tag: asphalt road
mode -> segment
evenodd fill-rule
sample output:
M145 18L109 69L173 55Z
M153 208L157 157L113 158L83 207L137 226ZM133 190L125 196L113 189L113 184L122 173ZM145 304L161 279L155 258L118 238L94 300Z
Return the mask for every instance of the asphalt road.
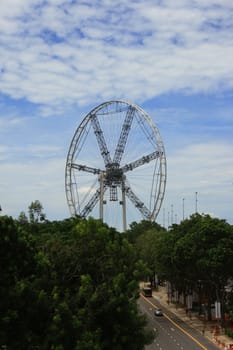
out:
M167 309L161 307L158 301L153 298L146 298L142 295L139 300L139 306L141 311L147 315L148 319L149 325L156 333L156 337L153 344L146 347L145 346L145 350L154 350L152 349L161 350L216 350L218 349L215 345L210 342L203 336L197 331L186 324ZM155 317L154 312L156 306L163 309L163 316L159 316Z

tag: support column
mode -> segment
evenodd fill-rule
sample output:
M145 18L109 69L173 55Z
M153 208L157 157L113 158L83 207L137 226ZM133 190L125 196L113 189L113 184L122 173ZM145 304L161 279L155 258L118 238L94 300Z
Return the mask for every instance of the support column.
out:
M104 175L102 172L99 177L100 187L100 193L99 210L99 217L103 222L103 213L104 197Z
M123 227L123 231L126 231L127 227L126 218L126 204L125 187L125 181L124 183L125 178L125 176L122 181L122 217Z

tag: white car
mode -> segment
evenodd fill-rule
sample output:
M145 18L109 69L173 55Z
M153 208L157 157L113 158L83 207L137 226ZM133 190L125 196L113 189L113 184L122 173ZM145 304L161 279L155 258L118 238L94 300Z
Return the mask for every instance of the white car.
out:
M154 315L157 316L162 316L163 314L161 309L159 308L158 308L154 311Z

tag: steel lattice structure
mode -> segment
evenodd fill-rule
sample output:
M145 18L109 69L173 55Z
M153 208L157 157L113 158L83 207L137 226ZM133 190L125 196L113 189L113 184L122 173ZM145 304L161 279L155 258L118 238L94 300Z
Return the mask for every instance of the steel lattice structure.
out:
M78 216L86 217L91 214L107 222L109 221L105 216L106 207L111 206L110 217L118 211L116 204L121 206L123 229L126 230L126 222L128 203L141 213L143 219L154 221L158 215L164 197L166 182L166 160L164 146L158 129L149 116L139 107L126 101L115 100L106 102L96 107L82 120L75 133L68 152L65 173L65 186L68 205L72 216ZM97 203L99 203L99 210L96 211Z

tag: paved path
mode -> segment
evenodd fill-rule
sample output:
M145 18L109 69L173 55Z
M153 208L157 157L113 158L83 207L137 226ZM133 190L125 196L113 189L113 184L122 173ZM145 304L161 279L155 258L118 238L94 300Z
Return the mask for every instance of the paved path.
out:
M157 299L162 306L167 309L173 313L182 320L198 331L221 349L226 350L233 349L233 339L225 335L220 329L216 321L212 321L210 322L200 319L196 313L192 313L188 314L185 312L185 308L181 307L177 307L174 303L167 303L167 297L166 288L159 286L158 290L153 291L153 298ZM215 330L218 329L218 331Z

